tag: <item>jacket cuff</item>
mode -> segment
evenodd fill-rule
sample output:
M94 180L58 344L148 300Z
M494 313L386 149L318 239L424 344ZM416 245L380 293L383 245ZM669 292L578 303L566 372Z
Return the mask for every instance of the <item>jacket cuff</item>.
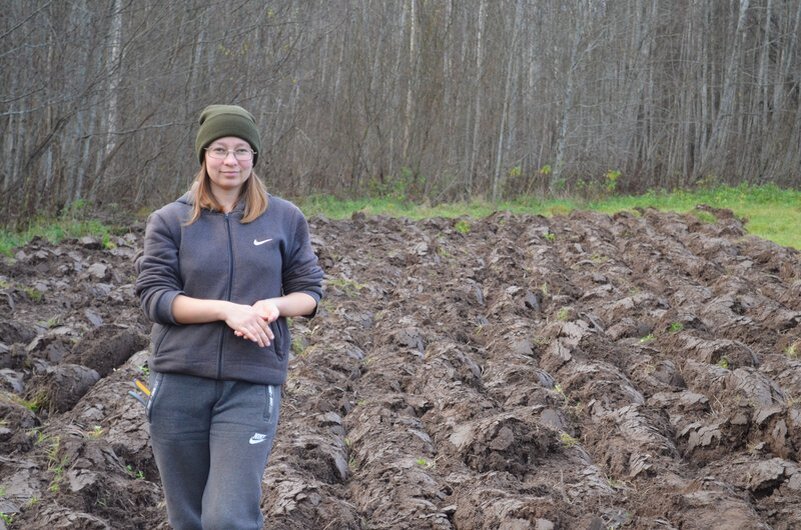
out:
M184 294L179 290L174 291L169 291L162 294L159 299L157 304L156 315L159 322L175 325L179 324L175 320L172 310L172 304L174 300L179 294Z
M310 313L304 316L304 318L311 318L315 316L317 312L317 308L319 307L319 303L321 299L321 294L318 292L306 290L302 291L299 291L312 297L315 301L315 305L314 310Z

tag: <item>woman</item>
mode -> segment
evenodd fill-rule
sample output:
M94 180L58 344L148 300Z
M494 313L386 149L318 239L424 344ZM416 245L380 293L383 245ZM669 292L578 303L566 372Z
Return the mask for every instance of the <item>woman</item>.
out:
M137 261L136 291L143 309L152 322L151 395L147 405L152 447L163 485L170 524L177 529L261 529L264 523L260 510L261 482L276 430L281 397L280 388L286 378L290 339L286 317L312 316L322 295L322 272L311 247L307 223L299 209L290 202L269 195L253 170L260 152L260 136L252 114L237 105L211 105L202 111L195 147L201 167L189 192L149 216L143 254Z

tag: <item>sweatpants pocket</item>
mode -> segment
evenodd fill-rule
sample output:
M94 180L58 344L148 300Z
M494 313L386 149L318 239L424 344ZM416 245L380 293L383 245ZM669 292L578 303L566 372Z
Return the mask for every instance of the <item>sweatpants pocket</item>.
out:
M277 414L280 400L280 386L274 385L263 385L265 392L265 404L263 416L263 419L268 422Z
M147 402L146 411L148 421L150 423L153 406L161 388L164 377L164 374L160 372L151 372L150 383L150 395Z

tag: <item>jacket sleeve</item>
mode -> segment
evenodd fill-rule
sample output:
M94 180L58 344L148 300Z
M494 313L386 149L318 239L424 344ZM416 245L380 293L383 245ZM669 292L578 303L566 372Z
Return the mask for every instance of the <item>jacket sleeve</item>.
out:
M172 302L176 296L183 293L183 282L180 275L178 254L179 250L177 241L180 241L180 235L173 235L168 224L157 212L150 215L147 222L143 254L136 260L135 267L138 276L135 285L135 291L140 300L141 307L148 318L153 322L161 324L177 324L172 313Z
M283 264L282 277L282 289L285 294L297 292L302 292L312 296L318 304L323 294L322 288L323 271L319 265L318 260L311 246L308 223L299 209L294 217L294 233ZM313 316L314 312L308 316Z

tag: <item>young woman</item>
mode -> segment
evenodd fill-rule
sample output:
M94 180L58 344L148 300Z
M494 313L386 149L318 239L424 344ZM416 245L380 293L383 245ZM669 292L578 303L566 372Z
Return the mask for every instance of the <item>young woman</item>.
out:
M276 430L282 386L286 378L290 339L286 317L312 316L321 297L323 273L311 248L307 223L299 209L291 203L268 194L253 170L260 152L260 137L253 115L237 105L211 105L201 112L195 147L201 167L188 193L153 213L148 219L143 254L137 261L136 291L143 309L152 322L151 395L147 405L152 447L163 485L170 524L177 529L262 529L263 521L260 506L262 478Z

